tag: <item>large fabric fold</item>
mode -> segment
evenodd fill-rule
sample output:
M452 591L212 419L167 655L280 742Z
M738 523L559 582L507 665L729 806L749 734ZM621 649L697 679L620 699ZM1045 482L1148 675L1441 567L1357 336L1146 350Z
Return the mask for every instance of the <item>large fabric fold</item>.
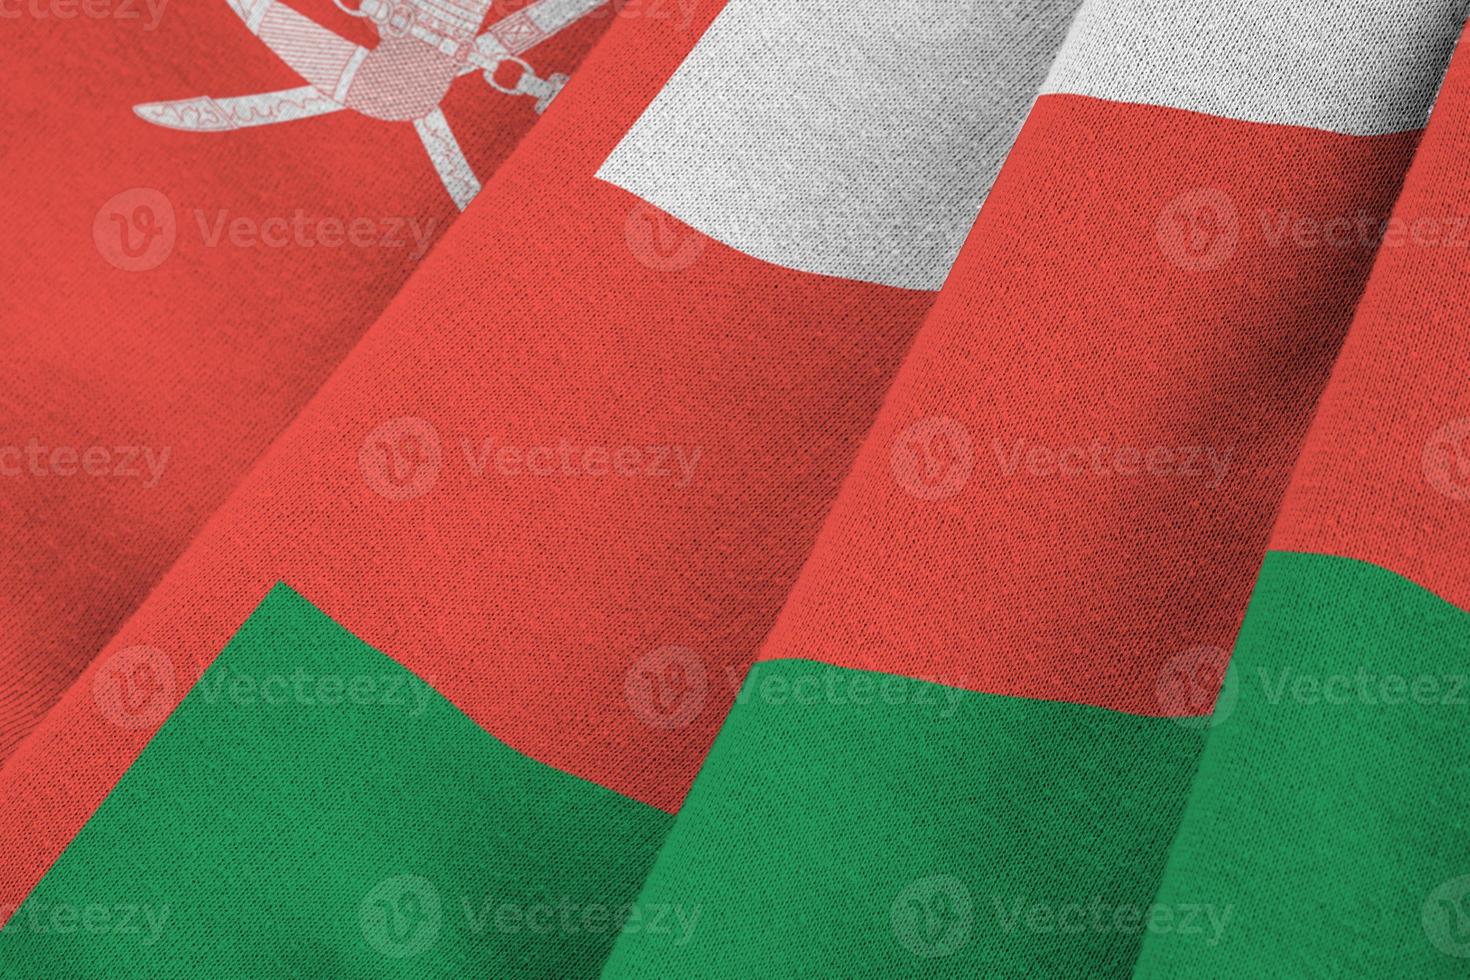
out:
M766 118L728 119L704 77L677 73L681 65L725 58L731 30L764 44L758 0L693 7L690 24L657 17L621 17L593 50L543 123L529 134L308 405L285 430L82 677L0 771L0 837L7 852L0 904L20 904L103 816L98 805L120 799L109 826L135 826L141 801L121 780L148 759L172 717L276 582L283 582L348 633L402 665L512 752L616 794L651 826L678 807L808 551L822 519L1059 43L1070 4L1035 4L1050 26L1038 36L1027 17L958 22L932 57L908 65L923 116L935 127L995 133L980 155L954 155L957 137L914 142L907 160L939 194L918 222L890 220L914 201L903 186L867 188L871 209L850 212L829 234L835 255L915 255L900 286L881 274L846 278L785 265L714 224L702 233L620 184L605 162L620 159L624 176L658 158L657 142L625 140L673 92L686 129L707 115L751 154L772 153ZM851 119L848 136L822 142L852 173L879 172L914 121L907 115L863 115L877 67L798 76L783 105L793 116L818 99ZM811 177L788 167L768 175L779 184L736 186L713 203L738 218L772 202L815 207ZM557 952L564 937L553 931L540 953L493 933L480 940L505 949L462 962L495 963L497 975L544 976L537 964L590 962L591 954ZM953 87L949 76L1017 37L1029 52L983 86ZM55 936L21 933L12 942L29 966L65 960L69 947ZM198 830L218 849L245 846L234 823ZM313 951L295 950L274 965L308 972L324 961ZM607 880L641 877L648 857L635 849ZM832 28L805 20L814 47L831 43ZM382 861L381 876L434 874ZM528 893L542 871L526 865ZM627 898L611 887L607 907Z
M935 306L926 319L781 614L649 879L644 900L694 902L725 910L690 950L636 934L619 939L612 974L737 976L833 973L838 950L914 971L973 976L1115 976L1128 972L1146 935L1165 931L1177 944L1218 944L1232 926L1229 903L1195 895L1156 901L1164 853L1179 824L1216 691L1295 456L1375 255L1371 239L1344 247L1300 247L1283 227L1328 225L1346 212L1381 222L1392 206L1418 134L1357 135L1418 125L1434 94L1419 74L1365 67L1363 59L1393 58L1400 31L1432 37L1434 58L1448 58L1454 26L1451 7L1367 20L1381 35L1309 32L1280 6L1224 27L1207 12L1180 15L1178 31L1147 30L1138 5L1100 1L1085 4ZM841 711L848 688L818 689L783 714L763 702L764 671L811 661L959 690L1007 702L981 717L961 713L877 754L858 724L819 734L817 719ZM1234 54L1275 46L1292 54L1269 71L1375 79L1313 108L1292 84L1263 88L1253 77L1268 70ZM782 841L821 841L807 853L751 855L746 823L762 824L779 791ZM801 943L727 896L771 896L806 930ZM751 727L803 748L750 758ZM921 930L891 908L920 894L935 905ZM830 772L847 762L867 776L863 804ZM1096 35L1123 36L1133 17L1140 39L1117 72L1118 51ZM946 745L948 738L1005 746L974 760ZM870 713L897 721L906 710L875 696ZM1129 762L1128 778L1077 751ZM1098 813L1129 813L1131 839ZM979 821L960 832L949 821L954 809ZM1331 13L1362 30L1366 20L1339 6ZM1061 745L1048 744L1034 718L1046 718ZM947 779L922 776L942 757ZM1076 732L1071 712L1098 725ZM856 892L831 915L835 893ZM1100 100L1094 77L1114 87Z
M1218 714L1160 890L1160 901L1226 903L1237 910L1237 925L1222 943L1206 949L1166 936L1149 937L1138 965L1139 976L1275 974L1463 976L1470 945L1466 922L1470 859L1462 833L1468 777L1458 755L1465 736L1470 684L1462 654L1470 599L1465 590L1467 470L1464 454L1470 411L1462 381L1467 332L1454 300L1467 269L1464 204L1470 119L1470 63L1459 50L1383 240L1375 268L1293 474L1230 666Z

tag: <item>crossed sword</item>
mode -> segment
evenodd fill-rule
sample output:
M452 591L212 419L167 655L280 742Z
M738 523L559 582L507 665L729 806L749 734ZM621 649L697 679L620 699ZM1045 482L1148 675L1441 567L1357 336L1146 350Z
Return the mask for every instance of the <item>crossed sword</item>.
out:
M499 92L535 97L535 112L542 113L569 78L560 72L542 80L519 55L567 28L609 0L536 0L477 36L456 76L483 71L487 82ZM321 116L344 109L345 86L331 97L312 84L295 88L243 96L216 98L208 96L135 105L133 110L141 119L166 128L198 132L233 130ZM437 108L412 122L441 181L458 208L463 211L482 188L441 108ZM271 0L226 0L253 33L258 37L264 8L272 5ZM514 87L508 89L495 81L494 72L503 61L517 65L523 70ZM343 45L347 41L313 23L309 25ZM366 56L368 50L354 44L356 61ZM433 44L439 39L426 35L420 39ZM415 26L408 29L417 36L421 29Z

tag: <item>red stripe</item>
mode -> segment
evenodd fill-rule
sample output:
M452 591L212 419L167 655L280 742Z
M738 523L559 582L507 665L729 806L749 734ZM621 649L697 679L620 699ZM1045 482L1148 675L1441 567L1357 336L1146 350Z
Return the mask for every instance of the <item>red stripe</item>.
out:
M1159 693L1164 669L1186 657L1191 672L1217 673L1236 631L1294 455L1370 264L1371 246L1301 247L1263 232L1285 214L1317 223L1358 212L1386 214L1416 135L1360 138L1068 96L1040 99L887 402L763 656L799 657L923 678L981 691L1088 703L1147 715L1208 712L1213 686L1198 700ZM1197 447L1230 459L1218 486L1189 454ZM1198 240L1190 243L1184 202L1205 211Z
M1308 438L1271 543L1271 548L1329 554L1369 561L1395 571L1465 609L1470 609L1470 387L1465 380L1470 329L1463 298L1470 275L1470 213L1463 193L1470 180L1470 59L1463 44L1457 51L1353 325Z

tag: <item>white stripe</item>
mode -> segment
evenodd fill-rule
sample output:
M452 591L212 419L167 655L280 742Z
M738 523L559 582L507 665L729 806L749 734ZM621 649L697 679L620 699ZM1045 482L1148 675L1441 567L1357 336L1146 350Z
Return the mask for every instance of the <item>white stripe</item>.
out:
M1307 126L1349 134L1368 135L1419 129L1424 123L1461 27L1463 0L1086 0L1044 87L1047 92L1080 94L1117 101L1167 106L1250 121Z
M731 246L758 258L800 270L919 289L940 287L1065 34L1078 0L730 0L690 55L601 167L598 175Z

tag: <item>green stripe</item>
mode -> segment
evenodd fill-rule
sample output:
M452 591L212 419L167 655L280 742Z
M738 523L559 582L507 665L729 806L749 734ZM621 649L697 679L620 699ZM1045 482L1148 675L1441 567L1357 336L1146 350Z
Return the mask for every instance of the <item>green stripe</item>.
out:
M911 679L785 659L755 666L639 897L640 907L668 911L671 928L623 933L604 974L613 977L953 976L1068 977L1124 974L1132 964L1200 746L1199 727L1092 707L978 694Z
M1347 558L1273 552L1266 559L1227 677L1234 709L1213 728L1160 895L1161 903L1207 905L1230 910L1231 924L1218 944L1191 943L1176 935L1149 936L1139 967L1143 977L1463 977L1470 973L1470 637L1470 615L1389 570Z
M0 935L0 973L18 977L173 976L425 977L572 977L597 972L672 817L522 756L488 735L428 685L346 632L287 587L272 591L142 753Z

